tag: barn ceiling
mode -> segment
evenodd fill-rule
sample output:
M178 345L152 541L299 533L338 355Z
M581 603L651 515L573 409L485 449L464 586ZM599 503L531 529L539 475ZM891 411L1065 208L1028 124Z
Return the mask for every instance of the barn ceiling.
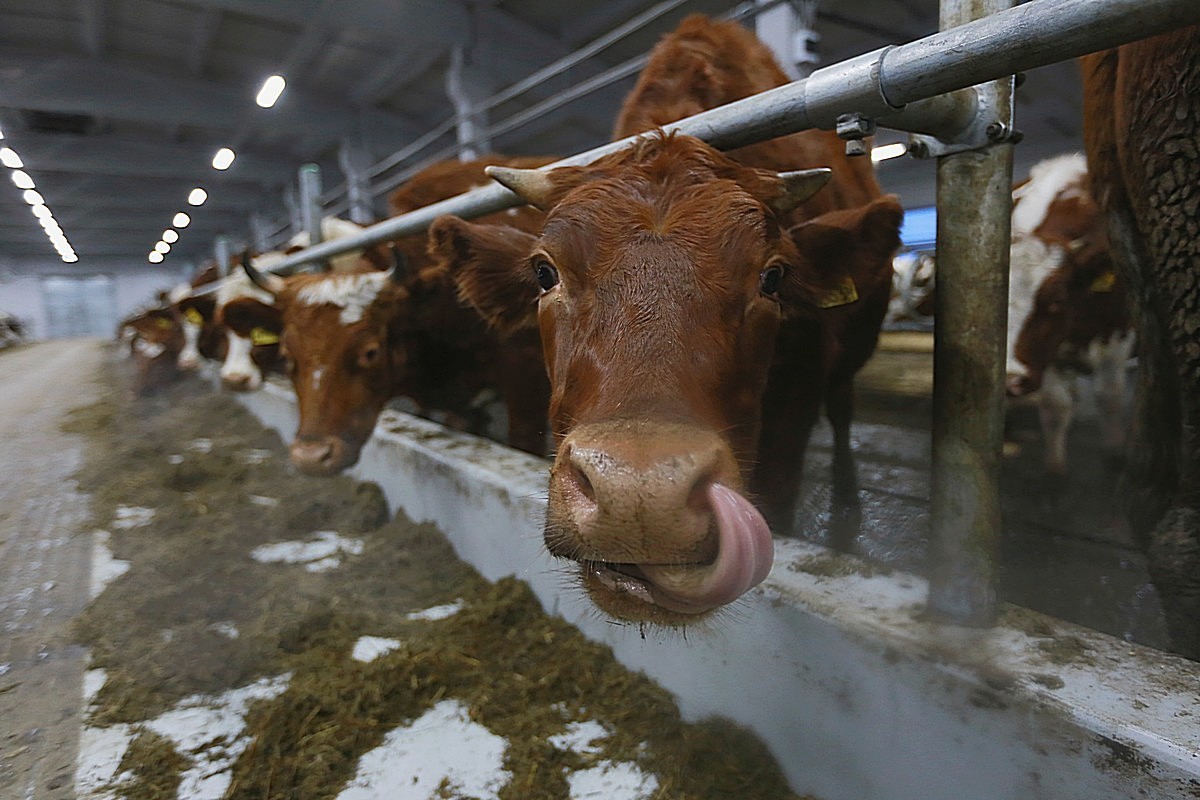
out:
M253 214L274 228L287 221L286 194L303 162L319 163L327 195L343 183L338 154L373 165L454 117L445 79L457 48L464 64L463 83L475 97L489 97L651 8L665 6L648 0L206 0L0 0L0 143L15 150L84 265L91 259L119 258L142 262L179 210L193 217L165 262L174 268L209 257L218 234L249 242ZM815 7L819 60L825 65L887 44L908 42L936 30L937 0L821 0ZM497 152L568 154L606 142L621 99L634 80L632 75L562 108L533 115L531 123L491 140ZM1027 138L1018 150L1018 173L1039 157L1080 146L1078 85L1073 66L1065 63L1033 72L1020 92L1019 123ZM727 13L735 7L727 0L676 0L671 9L631 36L489 112L493 125L645 52L687 12ZM0 183L0 258L41 261L58 257L17 187L5 176ZM882 183L914 206L932 202L932 164L899 159L878 166ZM253 100L265 76L284 74L288 87L274 108L260 109ZM455 143L452 130L397 169L417 163ZM214 170L210 160L220 147L232 148L238 157L226 171ZM208 192L208 201L196 209L185 204L189 192L198 185ZM395 169L376 176L376 189L397 176Z

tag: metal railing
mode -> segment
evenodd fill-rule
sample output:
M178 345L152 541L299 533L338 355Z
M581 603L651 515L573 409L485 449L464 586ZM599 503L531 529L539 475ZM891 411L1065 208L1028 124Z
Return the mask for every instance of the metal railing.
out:
M999 522L996 481L1004 381L980 381L980 376L1003 376L1004 277L994 275L1007 261L1011 143L986 144L981 158L997 162L980 166L980 153L939 158L939 206L946 205L946 214L939 213L939 298L948 279L950 303L957 303L963 281L992 276L986 295L941 316L935 349L934 404L950 421L935 426L932 506L934 567L930 577L931 608L961 622L987 623L995 600L993 569ZM934 98L991 81L1010 83L1013 74L1200 22L1200 5L1194 0L1037 0L956 26L961 9L978 7L978 0L942 0L943 23L954 27L903 45L888 47L816 71L806 78L665 126L725 150L812 128L834 128L840 115L854 112L900 130L939 128L939 116L961 121L960 105ZM315 261L425 230L441 214L475 217L522 204L517 196L497 183L372 225L357 235L313 246L274 265L283 274ZM561 160L548 166L583 165L627 146L638 137L630 137ZM954 237L977 246L955 248ZM1009 4L1009 0L993 0L992 8Z

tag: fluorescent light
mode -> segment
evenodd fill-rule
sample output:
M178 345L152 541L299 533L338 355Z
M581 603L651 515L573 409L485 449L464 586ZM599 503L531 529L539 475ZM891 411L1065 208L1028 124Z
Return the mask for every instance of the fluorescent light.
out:
M4 138L3 133L4 132L0 131L0 140L2 140Z
M151 251L148 256L148 261L155 264L160 263L164 260L163 254L157 251Z
M70 253L72 254L62 256L62 260L66 263L76 263L79 259L75 253Z
M284 78L278 75L273 75L266 79L256 98L256 102L260 107L269 108L273 106L283 91L286 85Z
M170 245L179 240L179 235L174 229L166 229L162 235L162 240Z
M58 222L51 216L48 216L44 218L39 218L39 223L48 234L56 231L61 232L61 228Z
M898 142L873 148L871 152L871 160L875 163L905 155L907 151L907 144Z
M204 189L197 187L190 192L187 200L188 204L195 206L203 205L207 198L207 193Z
M0 163L7 167L14 169L21 169L24 165L17 153L9 147L0 147Z
M21 189L34 189L34 183L31 177L25 172L21 170L14 170L11 174L11 179L16 186Z
M180 212L173 217L172 225L177 228L185 228L190 222L190 218L186 213Z
M235 153L231 149L222 147L218 150L214 156L212 162L212 166L218 170L225 170L232 164L235 158Z
M165 255L171 248L169 244L160 240L155 244L154 248L156 251Z
M49 208L44 205L36 205L32 207L32 212L34 216L40 219L47 218L52 218L52 214Z

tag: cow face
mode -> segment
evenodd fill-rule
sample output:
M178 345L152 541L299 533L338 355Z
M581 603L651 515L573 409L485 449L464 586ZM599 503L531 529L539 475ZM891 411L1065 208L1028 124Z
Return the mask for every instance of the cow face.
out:
M274 278L274 306L240 300L236 309L243 326L278 327L284 358L297 398L300 421L290 452L292 462L305 474L333 475L355 463L386 400L394 395L405 364L406 352L396 320L405 317L407 290L393 281L389 273L380 270L347 274L296 275L286 279Z
M498 179L549 214L537 240L502 239L459 221L441 221L434 228L430 246L458 265L456 277L462 295L496 325L536 324L540 330L552 394L549 414L558 445L550 481L545 540L550 553L579 562L586 588L600 608L620 618L675 623L690 621L732 600L765 577L772 561L772 539L762 516L741 493L756 451L761 403L778 333L790 320L814 318L823 278L797 249L778 216L789 202L802 202L816 187L788 196L789 184L773 173L743 167L694 138L665 136L646 139L589 167L561 169L531 177L532 185L502 172ZM498 266L504 248L509 248L508 270Z
M160 389L177 376L176 359L183 345L182 330L169 309L161 308L144 313L123 323L121 331L122 339L128 341L135 368L134 393L140 396L149 394Z

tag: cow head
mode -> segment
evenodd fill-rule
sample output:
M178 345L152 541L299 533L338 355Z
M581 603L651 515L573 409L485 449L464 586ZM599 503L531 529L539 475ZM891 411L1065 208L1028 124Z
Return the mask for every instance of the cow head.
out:
M385 402L392 395L404 369L406 352L396 320L403 318L409 294L390 271L362 270L350 273L297 274L286 278L259 274L256 280L274 296L272 305L245 299L225 307L227 323L246 329L260 328L278 330L288 372L297 397L300 422L290 449L291 461L304 473L329 476L355 464Z
M128 342L135 366L134 391L136 395L146 395L161 388L176 376L176 358L183 345L182 330L169 308L163 307L146 312L125 321L121 328L121 338Z
M835 271L800 251L785 227L786 211L815 192L829 176L825 169L786 175L745 167L691 137L659 135L586 166L544 172L491 170L493 177L548 214L540 238L443 218L431 230L431 248L452 266L462 295L495 327L539 326L552 392L550 416L558 446L550 480L545 542L552 554L579 562L587 591L602 609L623 619L687 623L734 599L767 576L774 546L763 517L742 493L755 457L762 400L780 326L818 317L819 296L836 281ZM802 226L800 235L827 244L820 227ZM885 259L895 251L895 229Z

